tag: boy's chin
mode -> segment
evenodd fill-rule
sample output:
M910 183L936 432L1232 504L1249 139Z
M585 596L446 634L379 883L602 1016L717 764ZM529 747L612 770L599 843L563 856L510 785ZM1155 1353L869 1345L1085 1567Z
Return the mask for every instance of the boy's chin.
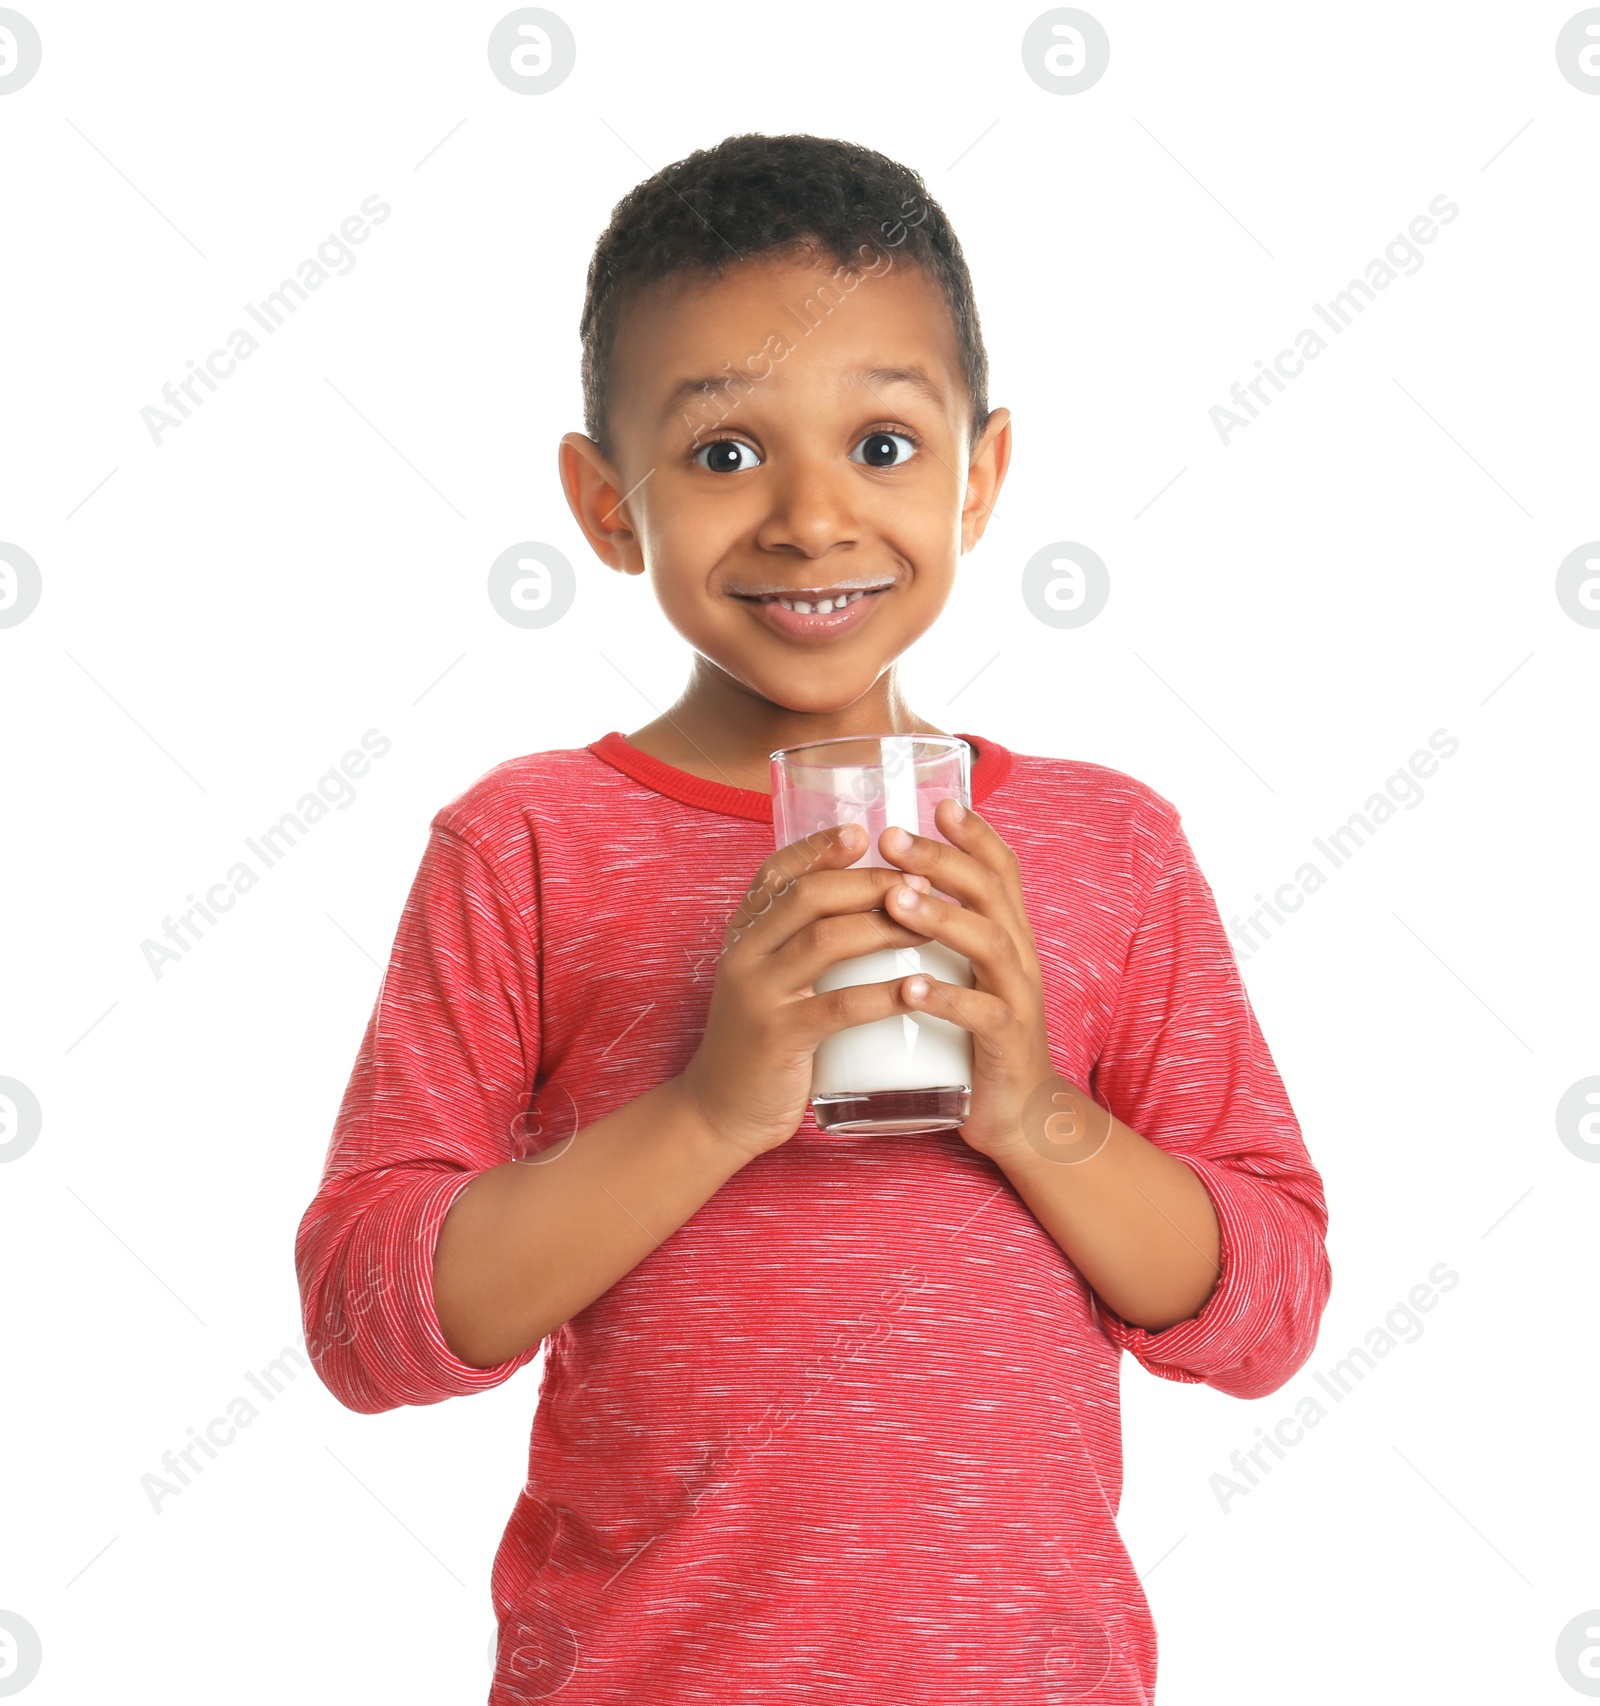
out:
M885 660L876 667L859 665L848 669L841 665L830 669L810 659L800 659L790 669L780 670L750 665L748 659L744 667L718 664L750 691L776 710L794 715L824 719L848 713L873 691L892 660Z

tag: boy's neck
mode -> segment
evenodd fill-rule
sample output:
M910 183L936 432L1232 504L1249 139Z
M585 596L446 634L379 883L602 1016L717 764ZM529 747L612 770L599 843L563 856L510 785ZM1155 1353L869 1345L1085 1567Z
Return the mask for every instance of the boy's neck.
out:
M626 737L630 744L651 756L695 776L762 793L771 793L770 753L779 748L833 737L896 734L944 735L948 733L914 714L899 695L891 670L876 685L875 691L842 711L813 714L796 712L761 698L734 683L695 682L671 709Z

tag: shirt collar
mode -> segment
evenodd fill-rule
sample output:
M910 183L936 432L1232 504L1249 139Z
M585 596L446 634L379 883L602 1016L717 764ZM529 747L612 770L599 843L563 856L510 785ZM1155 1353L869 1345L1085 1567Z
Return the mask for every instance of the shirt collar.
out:
M620 731L611 731L587 746L586 750L652 790L688 805L739 818L771 824L773 820L771 794L696 776L671 765L631 745ZM996 741L957 731L956 738L966 741L973 753L970 775L972 804L976 807L1001 785L1012 768L1013 754Z

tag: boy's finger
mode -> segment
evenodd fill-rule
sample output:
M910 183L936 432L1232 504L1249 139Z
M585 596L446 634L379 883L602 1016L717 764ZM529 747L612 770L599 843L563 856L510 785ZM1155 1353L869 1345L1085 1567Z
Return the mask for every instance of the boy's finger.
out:
M778 849L763 861L747 893L747 900L754 899L759 905L763 897L775 895L800 876L818 869L835 869L859 856L863 848L858 841L853 841L844 831L855 828L858 838L863 832L856 826L832 826L807 835Z
M823 974L841 963L871 954L927 946L932 938L905 925L880 910L840 916L837 928L820 933L802 928L768 954L763 967L771 981L766 985L790 1001L807 994Z
M857 825L834 825L812 833L775 851L764 860L728 928L737 938L768 913L800 877L816 872L837 870L850 865L866 850L866 832Z
M803 1046L812 1047L841 1030L910 1011L901 994L902 977L891 981L848 986L803 998L791 1008L793 1027Z
M1021 871L1015 851L984 817L969 807L956 811L958 801L943 805L944 816L940 826L941 832L957 846L964 848L1003 876Z
M1005 922L985 916L976 910L928 896L918 896L913 904L899 900L900 884L887 895L885 910L901 926L924 934L967 958L981 984L1011 1005L1025 1003L1030 980L1015 937Z
M996 1043L996 1053L1006 1033L1015 1029L1017 1019L1005 1000L992 993L946 982L925 973L897 979L896 987L900 1004L911 1011L924 1011L947 1020L981 1038Z
M867 833L859 824L828 825L778 849L765 860L758 874L758 880L774 876L788 881L810 869L837 867L842 862L848 864L861 856L867 846Z
M742 940L761 954L778 951L808 925L827 917L855 913L888 914L888 891L911 879L892 867L863 867L852 869L816 869L802 872L799 878L754 886L743 899L724 939L725 949ZM925 879L917 880L922 893L928 892Z
M906 870L929 876L933 889L990 916L1010 902L1018 889L1019 865L1013 849L977 814L968 809L958 821L947 817L940 830L957 838L950 843L901 831L907 837L905 845L892 849L893 830L884 830L879 845L885 856Z
M1006 1003L994 995L945 982L924 973L919 975L925 987L919 996L909 991L913 977L902 975L884 982L848 986L812 996L798 1003L793 1010L796 1026L806 1046L819 1042L841 1030L880 1019L921 1011L946 1019L978 1037L1002 1039L1017 1023Z

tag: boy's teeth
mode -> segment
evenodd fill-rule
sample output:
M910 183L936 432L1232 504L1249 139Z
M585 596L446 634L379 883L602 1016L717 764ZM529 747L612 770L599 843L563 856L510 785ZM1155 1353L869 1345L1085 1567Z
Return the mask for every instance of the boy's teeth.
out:
M791 600L779 597L775 601L786 609L804 614L829 614L834 610L856 601L865 595L865 588L833 599L823 598L814 605L803 600Z

